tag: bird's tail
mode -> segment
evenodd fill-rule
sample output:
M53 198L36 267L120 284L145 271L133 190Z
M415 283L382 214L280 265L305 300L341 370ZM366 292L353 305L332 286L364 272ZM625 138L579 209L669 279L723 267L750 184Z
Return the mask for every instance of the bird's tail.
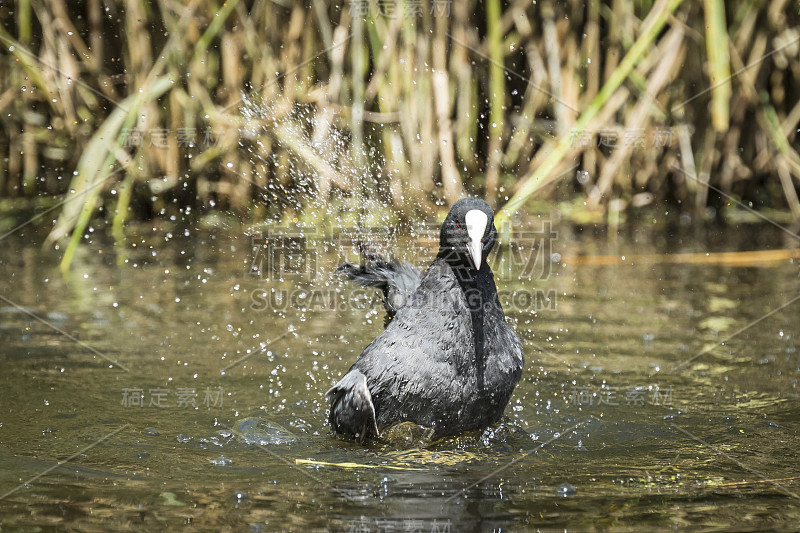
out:
M349 263L340 264L336 271L356 283L363 286L376 287L382 291L384 304L389 318L392 318L399 309L410 302L411 297L421 283L422 273L413 265L405 261L387 260L378 253L368 251L361 247L363 261L361 265L356 265Z
M365 376L358 370L352 368L342 379L326 392L326 399L330 404L329 422L335 431L357 440L362 443L369 436L379 436L375 410Z

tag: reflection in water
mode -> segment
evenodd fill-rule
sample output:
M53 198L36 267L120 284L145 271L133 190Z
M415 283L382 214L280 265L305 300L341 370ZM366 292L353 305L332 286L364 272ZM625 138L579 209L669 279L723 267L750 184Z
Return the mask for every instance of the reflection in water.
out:
M790 493L798 493L798 303L789 305L745 330L738 331L797 297L799 281L796 258L748 266L659 262L574 265L567 257L745 250L788 247L778 229L753 228L687 236L636 230L612 244L579 228L558 227L545 247L540 224L534 236L500 252L493 265L507 315L525 344L527 367L500 425L482 432L432 442L423 429L403 424L364 448L336 438L327 429L324 393L383 327L383 309L375 293L335 281L331 274L342 256L353 252L346 241L309 240L299 248L284 240L283 263L265 263L265 243L249 234L237 238L212 232L170 237L154 231L133 239L126 267L115 267L111 246L96 242L81 249L69 280L57 274L57 258L16 236L0 241L0 347L0 491L5 493L120 428L124 429L1 500L3 524L9 527L59 526L92 529L123 520L136 530L192 523L203 528L248 527L254 531L321 529L352 531L453 531L577 526L598 522L608 526L667 527L695 524L797 523L800 507ZM394 243L399 256L428 264L431 251L423 238Z

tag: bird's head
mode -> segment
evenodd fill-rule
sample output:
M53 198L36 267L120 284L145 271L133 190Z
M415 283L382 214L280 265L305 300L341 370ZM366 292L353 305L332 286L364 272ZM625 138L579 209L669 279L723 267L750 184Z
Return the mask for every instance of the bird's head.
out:
M496 242L497 232L494 222L494 213L486 202L477 198L466 198L458 201L451 208L442 226L440 237L440 243L439 256L444 258L452 267L467 267L479 270Z

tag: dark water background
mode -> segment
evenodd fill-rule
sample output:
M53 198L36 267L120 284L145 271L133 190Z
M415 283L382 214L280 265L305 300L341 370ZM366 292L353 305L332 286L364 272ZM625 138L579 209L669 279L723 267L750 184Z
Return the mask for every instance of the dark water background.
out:
M383 441L364 447L340 440L329 433L323 394L383 327L383 313L373 294L332 280L331 273L348 243L318 234L276 274L266 263L265 234L235 235L223 230L145 228L128 242L127 264L117 266L113 247L98 237L86 241L67 279L58 272L58 253L42 249L39 237L23 231L0 241L0 489L0 528L4 531L39 531L57 527L90 531L175 529L189 524L203 528L260 531L469 531L604 528L796 529L800 519L799 300L745 328L799 295L798 259L746 265L630 261L645 254L773 249L797 246L793 239L770 225L707 229L629 229L613 241L599 228L553 225L557 236L547 241L537 220L528 229L515 237L516 250L494 266L508 317L525 344L526 368L501 424L484 432L430 443L419 428L401 427L388 433ZM436 247L430 241L409 238L396 241L399 255L426 263ZM576 255L615 255L617 265L577 265Z

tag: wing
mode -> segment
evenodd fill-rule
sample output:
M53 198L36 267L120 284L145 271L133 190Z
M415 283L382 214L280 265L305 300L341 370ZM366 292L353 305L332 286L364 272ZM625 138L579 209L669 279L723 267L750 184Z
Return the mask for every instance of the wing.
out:
M359 285L376 287L382 291L386 310L389 318L394 317L398 310L407 304L419 286L423 277L421 272L413 265L405 261L387 260L378 254L362 250L364 257L364 263L358 266L348 263L339 264L337 271Z

